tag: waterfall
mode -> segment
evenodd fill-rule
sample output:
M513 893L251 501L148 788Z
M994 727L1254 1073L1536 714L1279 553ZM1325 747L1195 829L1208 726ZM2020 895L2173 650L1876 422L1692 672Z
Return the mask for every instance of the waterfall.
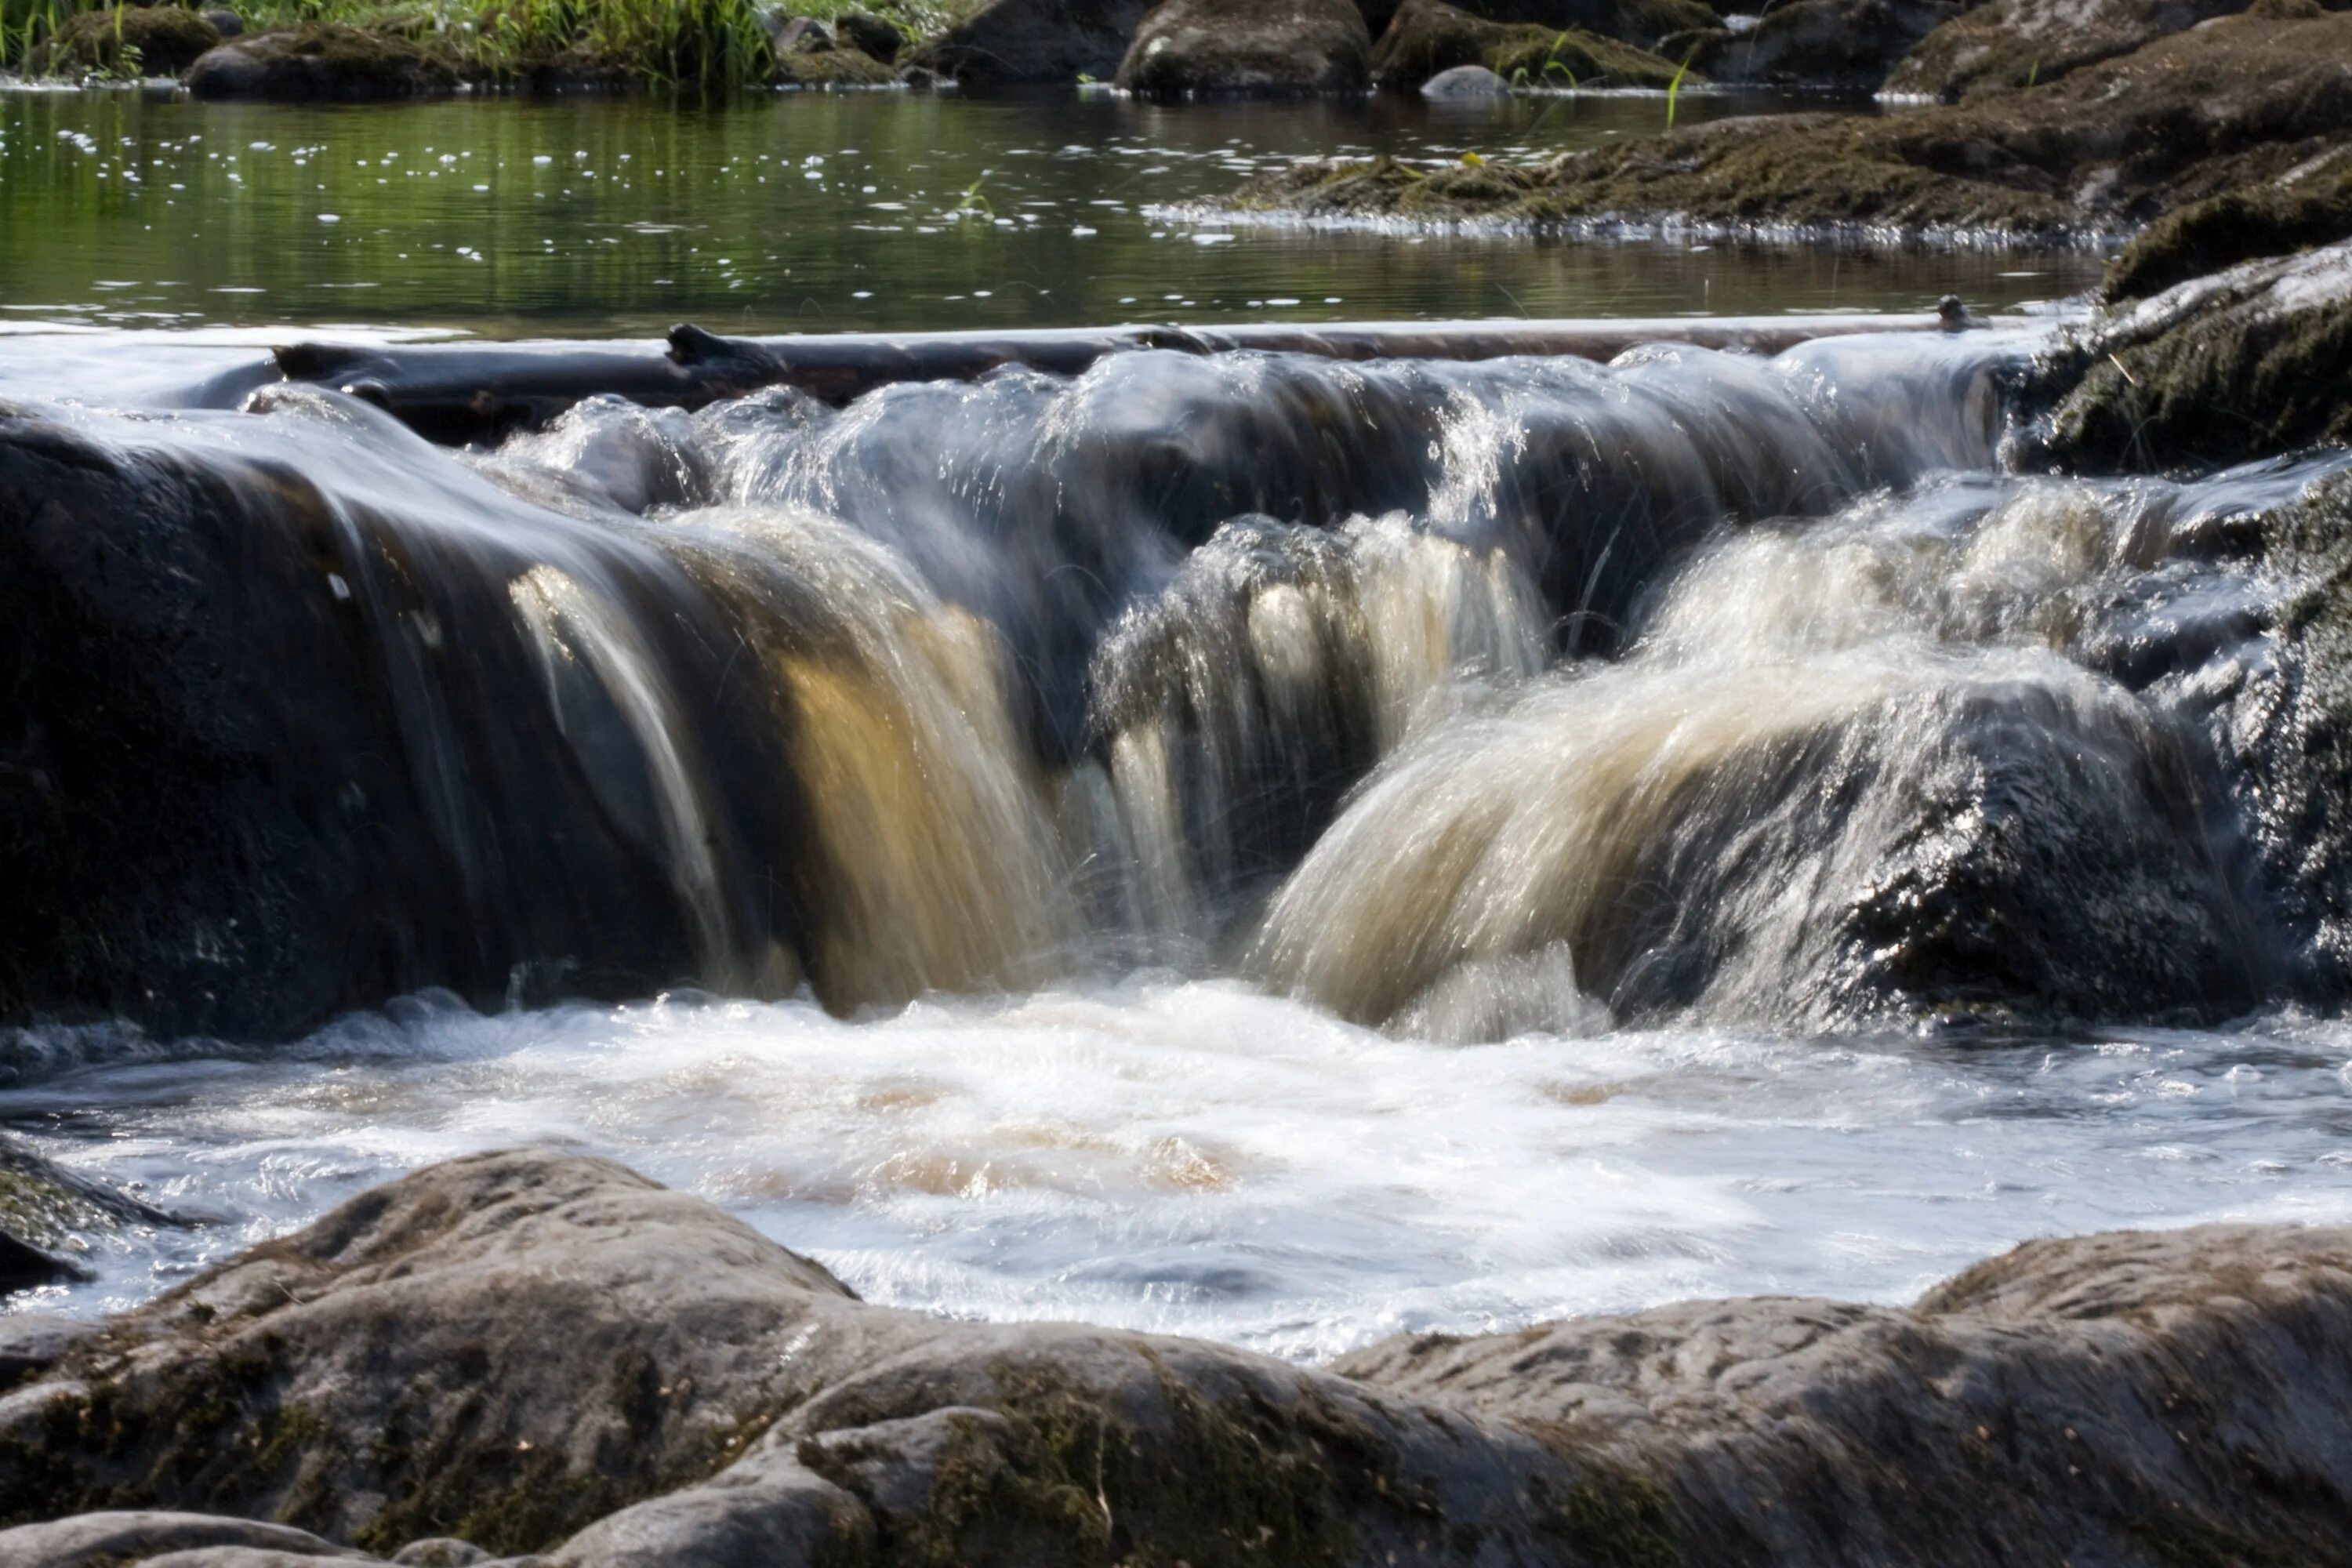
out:
M632 994L682 983L743 995L812 990L836 1013L1141 963L1242 973L1368 1023L1459 1039L1670 1016L1816 1029L1964 1016L2167 1016L2242 1005L2292 981L2310 921L2283 909L2243 804L2261 793L2198 672L2263 645L2270 621L2259 561L2211 543L2228 516L2304 493L2327 466L2184 486L2004 478L2002 387L2030 341L1976 334L1822 341L1772 358L1657 347L1613 362L1336 363L1292 354L1125 353L1068 378L1010 368L974 383L889 385L837 409L775 390L685 414L598 397L495 447L452 452L332 392L270 386L237 408L129 416L61 405L0 415L0 497L19 519L6 564L63 607L11 656L37 679L92 617L121 628L38 719L61 756L113 724L81 700L102 689L152 731L113 761L117 795L165 769L214 793L153 826L110 826L108 849L154 884L136 916L143 999L93 959L80 1001L176 1026L264 1032L425 984L472 995Z

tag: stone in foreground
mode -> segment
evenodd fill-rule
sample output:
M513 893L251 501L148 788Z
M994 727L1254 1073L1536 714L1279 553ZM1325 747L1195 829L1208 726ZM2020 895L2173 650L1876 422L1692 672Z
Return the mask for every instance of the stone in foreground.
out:
M371 1555L457 1563L484 1551L543 1552L557 1568L804 1563L1859 1563L1889 1561L1934 1538L1942 1563L2338 1561L2352 1552L2352 1231L2245 1226L2036 1243L1965 1273L1907 1310L1785 1298L1703 1302L1480 1338L1405 1337L1312 1370L1211 1344L1071 1326L954 1323L861 1303L830 1275L709 1206L593 1158L527 1150L457 1160L382 1187L115 1321L0 1403L0 1490L20 1527L0 1533L0 1561L38 1568L110 1561L260 1564Z

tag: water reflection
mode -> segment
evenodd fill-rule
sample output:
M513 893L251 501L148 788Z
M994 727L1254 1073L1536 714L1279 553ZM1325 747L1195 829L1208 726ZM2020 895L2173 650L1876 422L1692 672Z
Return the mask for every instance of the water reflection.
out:
M1917 307L1948 289L1992 309L2068 295L2092 280L2095 259L1216 230L1153 218L1151 206L1223 194L1265 165L1320 153L1383 153L1439 164L1465 154L1524 161L1659 130L1665 111L1654 96L1435 105L1391 99L1277 105L1151 105L1106 94L986 99L904 94L794 95L697 111L643 102L470 100L389 109L200 104L128 92L0 94L0 319L157 325L312 323L364 320L489 331L651 333L681 318L743 331L1045 325L1118 321L1620 315ZM1780 107L1770 99L1686 98L1683 121Z

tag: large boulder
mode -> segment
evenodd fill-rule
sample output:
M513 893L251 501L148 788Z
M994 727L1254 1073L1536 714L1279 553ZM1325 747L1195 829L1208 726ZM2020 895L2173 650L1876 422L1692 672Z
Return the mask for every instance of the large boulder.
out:
M2157 1567L2183 1561L2338 1561L2352 1535L2352 1232L2252 1225L2035 1243L1966 1273L1906 1310L1788 1299L1702 1302L1481 1337L1404 1336L1318 1371L1200 1342L1070 1326L971 1324L864 1305L823 1270L706 1205L592 1158L527 1151L457 1160L375 1190L112 1322L0 1405L0 1560L30 1568L148 1563L274 1564L399 1551L402 1562L469 1562L476 1549L541 1552L555 1568L716 1568L820 1561L855 1566L1169 1562L1859 1564L1888 1562L1927 1535L1952 1568L2061 1558ZM247 1557L169 1557L231 1546Z
M1360 92L1369 85L1368 58L1372 43L1354 0L1282 0L1271 5L1254 0L1166 0L1144 18L1117 73L1119 87L1155 97L1201 94L1267 96Z
M1861 91L1878 89L1898 59L1932 31L1962 13L1961 0L1790 0L1790 4L1766 7L1759 23L1738 34L1719 28L1662 42L1660 49L1719 80L1746 84Z
M1901 59L1884 84L1885 93L1957 101L1970 93L2050 83L2079 68L2123 55L2210 19L2249 10L2248 0L1990 0L1946 20Z
M545 637L577 637L582 616L603 625L644 593L667 607L608 657L665 669L690 707L727 685L691 637L670 647L662 627L719 614L652 541L514 501L361 404L285 392L278 416L218 414L245 432L235 448L179 440L161 424L112 424L99 434L0 405L0 812L8 896L0 900L0 1019L126 1017L162 1033L277 1038L425 985L448 986L487 1005L553 982L572 993L639 994L701 970L701 936L795 917L766 881L799 863L782 838L742 853L761 870L745 905L703 879L674 879L667 824L690 808L727 844L751 819L788 837L772 700L735 681L729 716L690 721L720 772L743 746L746 820L716 795L685 808L662 782L690 767L628 698L630 676L548 664Z
M907 67L975 84L1069 83L1082 77L1108 80L1117 73L1143 17L1152 9L1152 0L990 0L989 4L903 58Z
M223 34L205 16L177 5L110 7L75 15L36 51L30 65L36 72L92 72L108 75L176 76L222 40Z
M1491 21L1442 0L1405 0L1373 51L1370 63L1374 81L1384 89L1414 91L1441 73L1469 65L1490 70L1508 83L1535 87L1665 86L1675 75L1675 63L1597 33Z
M457 89L459 75L445 57L425 46L397 36L319 21L267 32L244 34L205 52L188 70L185 82L197 97L296 101L365 102L444 96Z

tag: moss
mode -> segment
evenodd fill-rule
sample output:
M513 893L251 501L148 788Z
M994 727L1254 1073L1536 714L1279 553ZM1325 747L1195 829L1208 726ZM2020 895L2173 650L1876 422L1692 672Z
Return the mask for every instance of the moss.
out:
M307 1474L310 1483L295 1486L279 1512L289 1519L303 1513L302 1498L320 1502L340 1457L330 1424L304 1405L278 1401L271 1389L273 1365L266 1356L242 1352L203 1363L164 1382L158 1394L147 1394L114 1379L98 1379L80 1391L57 1396L45 1408L37 1436L0 1445L0 1479L6 1479L0 1527L95 1510L158 1507L246 1511L256 1495Z
M2048 455L2055 465L2069 471L2151 471L2217 467L2320 444L2352 442L2352 403L2343 396L2344 366L2352 363L2352 301L2294 310L2241 310L2215 319L2195 318L2145 342L2125 345L2094 362L2053 416Z
M2109 268L2100 291L2111 302L2146 298L2182 281L2213 273L2246 260L2296 252L2352 237L2352 160L2333 171L2294 181L2227 192L2166 215L2135 238Z
M107 76L173 76L222 40L215 26L191 9L166 5L143 7L128 6L85 12L66 22L35 57L35 70L58 73L89 72Z
M1674 1534L1672 1511L1664 1491L1646 1477L1598 1470L1574 1487L1546 1521L1549 1530L1567 1543L1578 1559L1599 1568L1678 1568L1685 1560Z
M1305 1568L1350 1560L1360 1523L1382 1512L1426 1518L1434 1510L1411 1498L1395 1478L1393 1457L1373 1433L1305 1389L1291 1402L1276 1403L1244 1386L1208 1398L1165 1368L1159 1373L1157 1412L1141 1425L1115 1411L1111 1400L1045 1364L1005 1362L990 1368L1004 1425L950 1416L954 1428L919 1515L877 1509L881 1560L941 1565L974 1561L1223 1564L1278 1563ZM858 1444L854 1427L827 1442L803 1441L797 1456L806 1468L856 1494L867 1485L860 1465L873 1455Z
M894 69L863 52L847 48L835 48L820 51L785 55L773 61L772 79L777 84L807 88L835 87L880 87L893 84L897 78Z
M1674 78L1677 66L1654 54L1590 31L1492 22L1436 0L1408 0L1374 51L1370 65L1377 83L1390 89L1412 89L1442 71L1464 65L1483 65L1507 79L1534 86L1664 86Z
M1411 187L1377 164L1314 162L1246 184L1234 197L1241 207L1324 216L1494 220L1570 226L1676 222L1734 231L1755 228L1880 240L1961 233L2040 245L2099 242L2176 208L2232 188L2279 177L2307 160L2317 140L2339 136L2352 91L2336 62L2352 51L2352 14L2296 23L2226 19L2039 91L1889 116L1809 114L1718 122L1577 153L1498 181L1488 170L1443 171Z

